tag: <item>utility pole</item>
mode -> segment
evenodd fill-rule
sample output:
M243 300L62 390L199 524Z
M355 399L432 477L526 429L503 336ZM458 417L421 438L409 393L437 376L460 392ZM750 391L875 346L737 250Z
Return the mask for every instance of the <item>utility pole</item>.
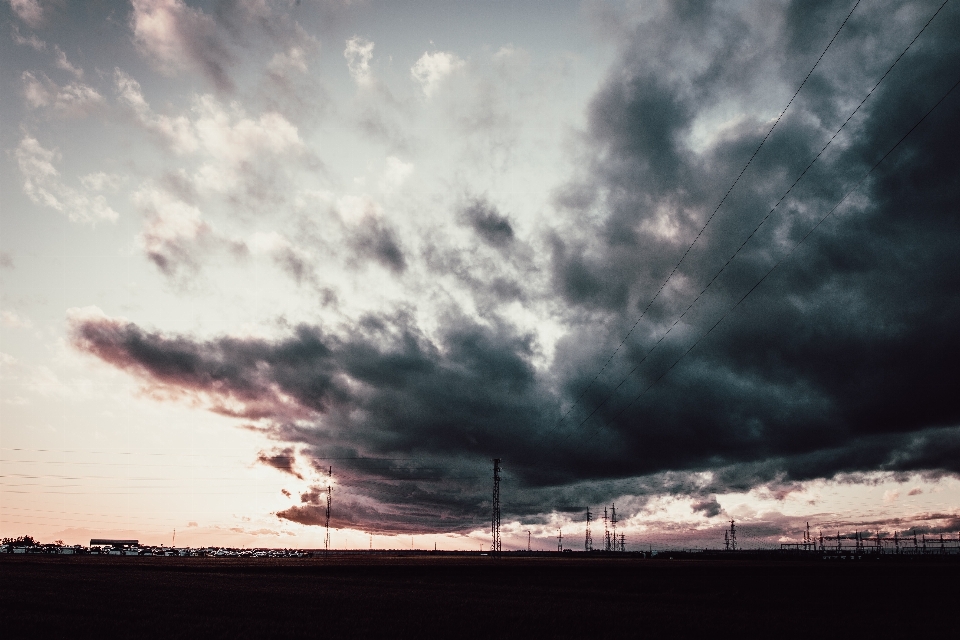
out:
M735 521L731 519L730 536L730 544L732 552L737 550L736 536Z
M492 511L492 543L491 552L498 558L501 551L501 537L500 532L501 520L500 497L500 471L501 458L493 459L493 488Z
M724 529L724 550L729 552L730 548L729 530Z
M591 525L592 515L589 508L587 506L586 513L585 545L584 550L588 552L592 551L592 546Z
M330 548L330 524L332 495L332 466L330 466L328 472L328 483L326 495L325 524L326 535L325 536L325 554L329 552Z
M621 533L620 536L620 552L625 552L625 533Z

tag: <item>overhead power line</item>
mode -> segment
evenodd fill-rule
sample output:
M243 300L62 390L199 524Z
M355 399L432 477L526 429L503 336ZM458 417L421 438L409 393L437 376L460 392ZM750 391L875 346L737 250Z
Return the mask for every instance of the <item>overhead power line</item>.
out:
M888 157L892 154L913 131L960 85L960 78L943 95L860 179L794 246L784 255L705 332L685 351L658 377L644 389L604 425L608 426L617 420L621 415L670 372L674 367L702 341L732 312L776 270L783 262L789 258L800 245L804 243L809 236L820 227L822 223L836 211Z
M808 72L788 102L721 199L673 268L644 309L636 321L592 380L583 390L570 407L561 417L552 430L556 430L584 397L587 392L600 377L629 338L677 271L714 217L742 177L796 98L824 57L862 0L857 0L814 64Z
M945 6L949 0L944 0L916 35L897 57L821 149L805 167L794 181L764 217L760 221L684 310L648 350L632 369L624 376L616 386L577 426L575 430L587 423L606 403L610 401L623 384L636 372L714 283L799 183L885 79ZM568 440L570 433L560 441Z

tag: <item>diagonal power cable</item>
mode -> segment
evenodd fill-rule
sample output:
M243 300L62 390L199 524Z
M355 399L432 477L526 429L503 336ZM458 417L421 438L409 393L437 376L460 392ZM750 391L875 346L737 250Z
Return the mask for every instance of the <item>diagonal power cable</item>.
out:
M636 321L592 380L583 390L574 402L561 417L551 431L556 430L573 410L578 406L588 391L603 373L620 350L675 274L703 233L742 177L807 82L859 4L861 0L857 0L854 5L802 81L795 92L750 157L694 238L646 306Z
M643 364L652 353L682 320L713 284L793 190L871 96L944 7L949 0L945 0L928 20L917 34L886 70L875 84L821 149L807 165L771 209L748 235L680 315L650 348L631 370L624 376L613 390L577 425L577 430L590 420L616 393L619 389ZM569 438L569 433L563 440Z
M960 84L959 78L936 103L892 146L828 212L822 216L816 224L785 254L744 294L730 307L726 310L716 322L706 331L661 374L609 420L604 426L608 426L612 424L661 380L687 355L708 336L712 333L715 328L749 296L785 261L805 242L807 238L817 230L862 184L919 126Z

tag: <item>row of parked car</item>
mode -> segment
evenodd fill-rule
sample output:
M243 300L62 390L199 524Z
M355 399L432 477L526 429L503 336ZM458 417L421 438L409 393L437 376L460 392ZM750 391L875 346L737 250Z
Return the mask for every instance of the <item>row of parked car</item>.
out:
M312 555L306 551L287 549L278 550L274 549L243 550L211 547L194 549L190 548L156 547L127 547L123 548L111 547L87 547L80 545L69 546L53 545L45 545L23 546L1 545L0 553L27 554L90 555L145 556L206 557L235 557L250 558L305 557Z

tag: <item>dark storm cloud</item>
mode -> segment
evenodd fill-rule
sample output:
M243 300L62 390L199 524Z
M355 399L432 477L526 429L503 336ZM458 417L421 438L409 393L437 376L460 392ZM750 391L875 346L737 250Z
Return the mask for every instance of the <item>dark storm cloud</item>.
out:
M296 456L293 446L281 449L276 449L270 452L260 451L257 457L258 462L274 468L302 480L303 476L295 469Z
M843 208L649 392L643 393L850 189L953 83L960 54L957 11L944 11L851 123L836 149L829 150L706 294L650 356L646 354L794 180L940 3L917 3L912 17L900 24L874 4L857 13L726 202L604 376L589 391L575 424L606 399L631 368L639 369L583 428L609 441L613 458L640 469L722 469L717 483L740 489L857 471L959 470L960 410L949 399L960 378L950 363L960 352L958 337L960 268L952 255L960 237L958 157L949 151L959 140L958 96L951 96ZM699 7L697 16L685 15L679 6L640 26L625 44L623 59L590 105L588 134L593 155L590 169L558 193L558 202L577 214L600 198L607 213L592 236L554 240L554 282L557 295L589 312L590 323L574 329L562 343L557 358L578 361L580 373L566 379L571 396L586 387L659 288L770 126L742 117L702 149L690 144L696 122L727 100L762 94L760 78L797 86L849 9L833 3L791 5L780 39L720 5ZM586 365L579 345L597 339L597 313L614 326L603 349ZM640 393L640 400L620 413Z
M335 458L336 526L374 527L386 531L444 531L481 527L489 502L489 457L505 459L505 515L525 518L635 495L624 513L637 512L653 494L705 496L759 488L783 498L806 480L840 477L856 481L871 474L960 474L960 406L953 399L960 384L960 260L959 181L960 93L949 97L839 210L689 353L688 349L835 205L954 82L960 63L960 12L949 5L821 158L675 328L670 327L764 217L940 3L866 3L852 19L675 274L595 383L593 379L661 287L847 13L850 3L793 3L780 16L778 7L666 3L639 23L589 108L579 171L557 190L557 225L545 239L554 294L566 330L548 367L536 368L536 341L497 317L495 306L479 321L452 311L429 337L408 315L383 313L338 331L303 325L277 340L223 338L208 340L158 333L115 320L89 319L73 325L78 347L174 395L179 394L226 415L237 416L284 445L297 444L305 460ZM402 273L408 260L390 228L375 220L355 234L357 253ZM514 238L510 221L486 203L466 219L485 242L499 248ZM324 508L318 485L279 518L319 525ZM700 499L693 508L708 515L720 513L718 503ZM443 246L426 257L450 265ZM558 420L586 388L583 399L558 426Z
M514 459L530 458L538 446L531 428L543 423L543 417L551 414L531 363L532 337L517 334L504 324L488 328L463 317L450 317L438 343L427 338L404 316L369 316L346 335L335 335L310 326L300 326L283 342L227 338L206 342L149 332L129 323L100 318L76 322L73 341L81 349L140 377L157 391L191 399L219 413L258 421L275 439L306 445L300 455L322 468L326 457L334 457L335 478L349 487L339 492L337 519L358 523L374 512L382 530L460 529L473 521L487 498L488 459L497 451L512 451ZM299 522L316 520L316 496L308 492L301 505L285 515Z
M484 198L475 198L463 207L461 214L484 242L496 247L506 247L514 240L514 232L509 220L506 216L500 213L498 209Z
M722 508L714 495L708 499L701 500L694 502L691 506L694 513L699 512L708 518L717 516L722 512Z

